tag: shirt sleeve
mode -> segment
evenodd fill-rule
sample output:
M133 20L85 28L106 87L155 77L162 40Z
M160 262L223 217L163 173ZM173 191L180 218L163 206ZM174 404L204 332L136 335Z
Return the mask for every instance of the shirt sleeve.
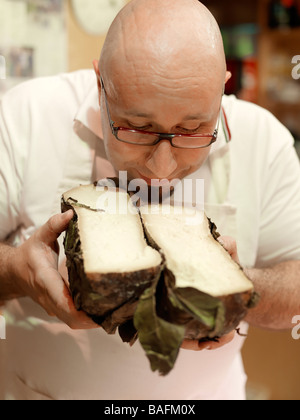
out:
M23 174L25 146L20 137L20 133L25 133L27 129L26 124L22 122L27 120L18 112L17 97L13 92L4 96L0 103L0 241L4 241L7 237L17 229L19 225L21 209L20 206ZM26 111L23 108L22 113ZM22 128L19 124L23 124Z
M274 138L269 140L282 144L275 155L265 161L266 167L264 173L263 185L261 201L261 211L259 235L259 245L256 266L261 267L271 266L276 263L289 260L300 260L300 162L295 150L293 138L286 128L276 121L276 127L272 131Z

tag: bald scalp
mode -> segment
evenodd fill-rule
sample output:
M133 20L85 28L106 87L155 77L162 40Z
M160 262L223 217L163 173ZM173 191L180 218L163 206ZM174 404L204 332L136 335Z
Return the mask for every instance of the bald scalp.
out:
M180 77L191 78L196 76L209 82L214 76L214 83L221 84L225 82L226 64L222 38L219 27L213 16L205 6L197 0L132 0L120 12L109 29L99 62L100 73L106 82L106 87L113 95L116 79L120 84L125 76L132 75L137 77L143 77L143 69L151 70L154 76L158 74L164 77Z

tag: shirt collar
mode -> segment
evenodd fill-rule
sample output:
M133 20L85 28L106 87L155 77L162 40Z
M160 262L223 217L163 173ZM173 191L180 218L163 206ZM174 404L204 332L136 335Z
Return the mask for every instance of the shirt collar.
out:
M215 153L220 151L222 149L227 148L230 142L231 142L232 136L228 121L228 117L226 112L225 107L224 101L223 100L221 114L221 118L218 135L217 141L213 144L211 148L210 155L214 155Z
M78 121L86 127L95 134L99 138L103 139L103 135L101 123L101 116L100 112L98 91L96 83L95 84L94 80L90 87L87 95L81 105L75 117L75 121ZM221 121L217 140L212 146L210 154L214 154L218 150L227 146L230 142L232 138L227 116L224 105L224 101L223 100L221 115Z
M103 138L100 109L99 102L99 98L97 86L95 81L93 79L93 82L88 89L88 93L81 105L76 114L74 120L79 122L95 134L98 138Z

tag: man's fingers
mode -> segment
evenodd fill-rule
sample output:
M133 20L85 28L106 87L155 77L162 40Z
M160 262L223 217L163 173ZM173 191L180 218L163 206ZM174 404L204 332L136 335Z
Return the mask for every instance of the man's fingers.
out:
M228 334L215 341L200 342L197 340L184 340L181 347L184 349L189 350L195 351L208 350L214 350L224 346L225 345L229 343L234 339L235 335L235 331L233 331Z
M40 274L43 278L44 293L39 296L38 302L46 311L51 316L55 316L73 329L92 329L100 327L91 320L83 311L77 311L74 304L68 288L67 287L59 273L53 269L54 270L41 271ZM53 287L54 283L56 287Z
M73 209L61 214L54 215L45 224L36 231L34 235L19 248L20 258L22 264L20 264L22 275L20 276L24 290L24 295L29 296L42 307L47 312L49 316L55 316L63 322L73 329L85 329L100 328L82 311L77 311L67 285L64 279L58 271L58 244L57 239L61 233L65 231L74 214ZM67 281L67 272L64 272L65 276Z
M66 323L71 329L92 329L101 328L95 323L94 323L90 317L88 317L86 313L82 311L78 311L75 306L72 298L69 292L69 289L64 284L64 289L63 296L60 300L62 305L58 308L58 315L59 319Z
M180 347L186 350L198 351L207 349L209 347L209 343L199 343L199 341L197 340L191 340L185 339Z
M231 237L225 236L220 236L222 237L218 238L219 243L227 250L230 255L235 261L239 263L239 260L237 248L237 244L235 240Z
M55 215L48 220L48 222L43 225L37 232L37 238L41 241L49 245L56 241L59 236L63 232L67 229L69 223L74 215L73 210L68 210L67 212L60 214Z

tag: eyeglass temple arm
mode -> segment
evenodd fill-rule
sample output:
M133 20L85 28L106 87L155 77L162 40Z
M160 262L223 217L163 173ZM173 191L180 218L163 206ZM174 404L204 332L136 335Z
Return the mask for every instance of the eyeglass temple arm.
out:
M102 77L100 76L101 89L102 89L104 97L105 105L106 105L106 109L110 125L113 135L115 132L113 124L114 124L114 121L112 121L110 113L107 99L106 92L104 85L104 83Z

